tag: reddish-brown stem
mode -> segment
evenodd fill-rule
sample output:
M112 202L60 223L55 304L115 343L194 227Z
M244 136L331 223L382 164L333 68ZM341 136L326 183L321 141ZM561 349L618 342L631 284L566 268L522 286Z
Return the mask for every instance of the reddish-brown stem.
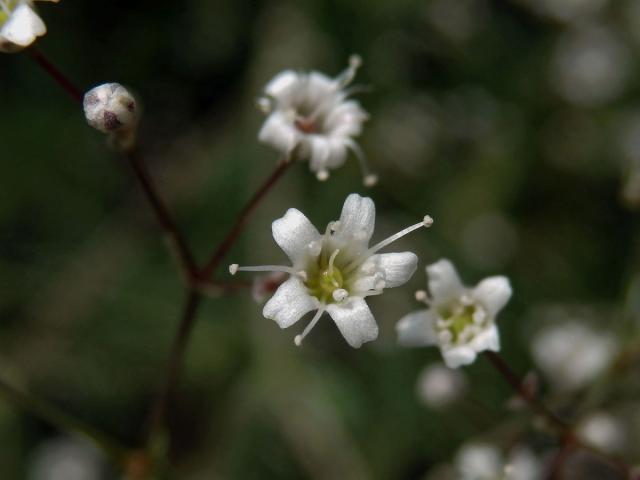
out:
M209 260L202 269L200 273L201 278L206 279L210 278L223 259L224 259L242 231L250 216L268 192L276 185L278 181L284 174L292 163L290 159L286 158L281 160L277 167L256 192L241 211L232 227L226 236L215 250Z
M197 310L201 302L201 298L200 294L194 291L189 291L183 311L182 318L175 336L167 364L166 375L164 382L159 390L151 407L145 427L144 444L147 445L154 435L162 429L165 419L169 402L178 383L180 370L192 328L195 322Z
M145 165L141 160L140 155L135 149L127 153L127 159L147 199L156 218L166 237L169 247L177 258L190 285L196 281L198 268L188 245L184 237L174 221L167 208L157 191Z
M530 408L544 417L556 430L558 435L562 438L563 447L570 445L574 448L579 448L601 458L604 461L621 471L626 476L631 470L630 466L620 459L615 458L584 442L579 439L574 435L572 426L560 418L543 403L536 394L525 388L521 379L498 353L490 351L484 351L485 356L512 388L519 395L526 401ZM554 470L560 471L562 463L554 466ZM563 455L559 461L563 462L567 456Z
M78 103L82 104L83 100L83 95L79 88L51 62L44 55L40 50L33 46L27 50L28 53L33 60L50 76Z

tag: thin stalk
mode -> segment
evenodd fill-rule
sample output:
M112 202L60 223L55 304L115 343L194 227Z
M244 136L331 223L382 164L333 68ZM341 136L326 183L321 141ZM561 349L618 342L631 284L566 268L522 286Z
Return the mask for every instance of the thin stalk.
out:
M490 351L484 351L485 356L512 388L518 394L527 402L531 409L537 412L545 418L549 423L553 425L557 433L563 440L563 448L569 444L597 456L617 469L627 477L631 471L631 467L622 460L612 456L579 439L573 432L572 426L560 418L545 405L536 394L531 392L525 388L523 382L502 357L498 353ZM562 464L554 466L558 471Z
M160 196L138 151L134 149L128 152L126 156L137 180L141 187L161 229L165 235L168 247L178 261L183 274L190 285L194 283L196 279L198 269L190 249L183 235L173 219L161 197Z
M265 197L273 188L283 176L293 162L288 158L283 158L272 173L255 193L247 203L238 216L235 222L226 236L214 251L209 260L202 269L200 273L201 278L205 279L210 278L228 253L242 231L251 215Z
M20 390L14 387L4 380L0 378L0 396L4 397L10 403L44 420L53 426L64 432L81 434L111 457L116 463L122 463L128 451L128 449L106 434L70 415L63 412L53 405L39 399L34 398L27 393Z
M193 326L195 322L197 311L202 299L201 295L197 292L192 290L188 294L183 311L182 318L175 336L167 364L165 379L152 404L145 427L144 438L145 446L149 444L156 434L162 431L169 403L179 381L179 376L184 356Z
M80 89L50 61L46 58L42 52L34 46L26 50L30 57L51 77L78 103L82 104L84 96Z

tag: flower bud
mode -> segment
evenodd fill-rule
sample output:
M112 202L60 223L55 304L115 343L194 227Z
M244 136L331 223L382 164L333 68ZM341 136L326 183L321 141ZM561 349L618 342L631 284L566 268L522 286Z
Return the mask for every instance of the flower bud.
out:
M135 141L135 134L139 118L139 113L135 97L124 87L117 83L106 83L93 88L85 94L83 105L86 119L91 126L104 133L109 134L112 145L117 149L126 150L132 147Z

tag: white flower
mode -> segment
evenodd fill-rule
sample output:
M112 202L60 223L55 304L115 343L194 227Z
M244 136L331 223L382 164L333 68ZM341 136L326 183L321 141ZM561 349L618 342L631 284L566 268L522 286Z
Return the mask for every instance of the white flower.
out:
M31 45L39 36L43 36L47 30L45 24L35 11L33 6L33 2L29 0L0 0L0 52L10 53L18 51ZM39 0L46 1L58 2L60 0Z
M91 445L79 439L68 437L58 437L47 441L37 448L30 462L28 474L29 480L99 480L102 476L103 465L104 461L100 453Z
M259 100L259 106L268 116L258 135L259 141L269 145L286 155L309 160L311 171L315 173L319 180L326 180L329 176L329 170L337 168L344 164L349 151L353 151L360 161L364 176L365 185L371 186L377 182L376 176L369 173L362 154L354 138L361 134L363 122L369 117L357 101L348 99L351 92L345 89L352 81L361 62L360 57L352 56L349 67L335 79L318 72L296 72L289 70L281 72L269 82L265 88L265 96Z
M339 220L329 223L324 235L320 234L305 216L296 209L289 209L283 217L273 222L272 229L274 239L291 260L291 267L273 265L252 267L240 267L236 264L229 266L232 275L239 271L283 271L290 274L290 278L282 284L264 307L263 314L266 318L275 320L281 328L289 327L307 313L316 310L315 315L301 335L296 336L295 343L299 345L325 311L329 314L348 343L355 348L378 337L378 326L364 299L368 296L381 294L384 288L396 287L408 281L415 271L417 263L417 256L410 252L377 254L377 252L399 238L419 228L431 226L433 220L427 216L420 222L370 247L368 245L374 229L375 217L375 207L372 199L352 194L347 197Z
M499 351L499 333L495 323L496 315L508 301L512 293L509 281L505 276L495 276L484 279L475 288L467 288L462 284L452 263L445 258L426 267L430 296L424 291L417 292L416 297L427 304L429 308L411 313L402 318L397 325L397 330L400 344L407 346L416 346L439 345L447 367L453 368L472 363L479 352L486 350Z
M456 455L455 462L457 473L456 480L536 480L540 478L542 468L539 459L527 448L519 447L512 450L506 459L502 453L496 446L486 443L474 442L463 445Z
M456 401L463 395L467 388L467 381L463 373L459 370L451 369L440 363L436 363L428 366L423 370L419 377L417 384L417 389L420 399L427 405L433 408L439 409L447 406Z
M534 336L532 343L532 352L534 359L540 368L544 372L556 389L566 391L578 389L589 383L605 370L610 363L617 349L617 342L613 336L604 332L595 332L584 324L576 321L570 321L547 327Z
M612 453L620 453L627 444L625 430L625 425L621 420L606 412L602 411L598 411L591 414L586 418L580 421L576 429L578 437L587 443L605 452Z

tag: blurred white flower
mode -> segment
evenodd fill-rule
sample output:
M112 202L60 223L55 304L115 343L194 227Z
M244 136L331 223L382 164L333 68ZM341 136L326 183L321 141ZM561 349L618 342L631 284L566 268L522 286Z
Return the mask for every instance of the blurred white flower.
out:
M539 480L542 468L538 459L530 450L524 448L517 448L511 451L506 459L497 447L488 443L473 442L462 445L455 458L455 465L457 473L456 480Z
M551 68L552 87L566 100L580 106L598 106L616 98L624 89L628 74L630 59L628 48L609 28L591 26L578 28L565 34L559 41L553 56Z
M310 311L316 310L315 315L301 335L296 336L295 343L299 345L325 311L329 313L349 345L356 348L378 337L378 326L365 301L365 297L382 294L384 288L396 287L408 281L415 271L417 264L417 256L410 252L377 254L377 252L399 238L415 230L432 225L432 219L427 216L420 222L368 248L375 221L375 207L372 199L351 194L346 199L339 221L330 222L324 234L320 233L298 209L289 209L283 217L273 222L272 229L274 240L293 262L291 267L274 265L264 266L240 267L236 264L230 265L230 272L234 274L238 271L281 271L290 274L290 278L283 283L264 307L263 314L266 318L275 320L281 328L289 327Z
M369 172L360 148L353 138L361 134L363 122L369 117L357 101L348 99L351 92L346 88L352 81L361 62L360 56L352 56L348 68L336 78L330 78L320 72L296 72L289 70L283 71L270 81L265 88L265 96L259 100L259 106L268 116L258 135L259 141L269 145L286 155L309 161L311 171L315 173L319 180L328 180L330 169L335 169L343 165L349 152L353 151L359 159L363 172L365 185L371 186L376 183L376 177Z
M596 332L584 324L577 321L568 321L561 324L552 325L542 330L533 337L532 344L532 352L534 359L542 371L549 379L556 389L567 391L581 388L587 384L605 370L610 363L617 350L617 341L612 335L605 332Z
M457 401L465 392L468 386L466 378L460 370L454 370L440 363L436 363L428 366L423 370L418 379L417 386L418 395L425 404L436 409L443 408Z
M475 288L467 288L462 284L452 263L448 260L443 259L426 267L430 295L422 290L415 295L420 300L424 300L429 308L411 313L402 318L397 325L399 343L406 346L416 346L439 345L447 367L453 368L472 363L479 352L486 350L499 351L500 347L498 330L495 324L496 316L508 301L512 293L509 280L503 276L495 276L484 279Z
M580 421L576 430L577 436L588 444L598 448L603 451L610 453L618 453L623 449L626 444L625 425L616 417L606 412L600 411L591 414L586 418Z
M27 479L32 480L96 480L101 479L102 459L98 451L88 444L76 439L67 437L59 437L45 442L36 450L29 466Z
M33 1L27 0L0 0L0 52L11 53L24 49L33 43L37 37L45 35L47 31L46 26L35 10L33 5ZM58 2L60 0L39 0L46 1Z

